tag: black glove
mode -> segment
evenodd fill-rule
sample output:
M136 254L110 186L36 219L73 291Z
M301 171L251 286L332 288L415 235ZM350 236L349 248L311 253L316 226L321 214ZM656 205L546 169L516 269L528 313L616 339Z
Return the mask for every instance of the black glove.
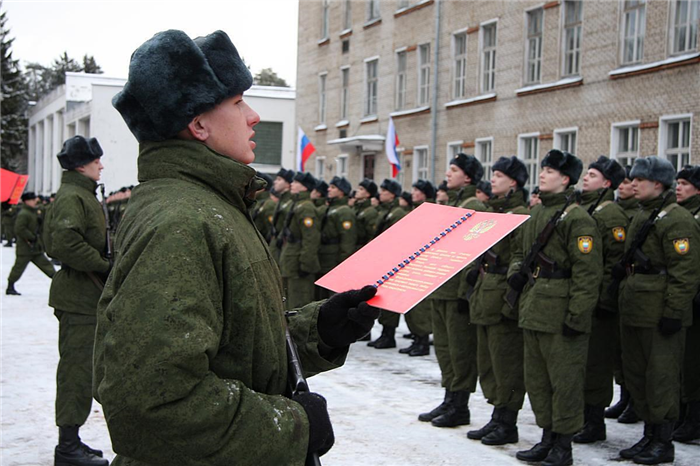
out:
M292 400L300 404L304 409L307 415L309 422L309 431L308 454L316 453L320 456L324 454L330 450L334 443L334 433L327 409L327 404L325 398L316 393L307 392L293 396Z
M618 281L618 282L623 280L626 276L626 269L624 265L620 262L616 262L618 263L615 263L611 271L611 275L614 280Z
M527 275L523 273L519 272L510 277L507 281L510 287L515 291L519 293L522 291L529 280Z
M700 313L700 292L698 292L695 296L693 300L693 309L694 315L699 315Z
M473 269L468 272L466 276L466 281L470 286L474 287L476 284L478 280L479 274L479 269Z
M676 319L665 317L661 317L658 326L659 330L662 334L666 336L670 336L675 334L679 332L682 328L682 322L680 319Z
M562 332L563 336L571 338L579 336L584 334L584 332L579 331L570 327L565 323L563 325Z
M464 299L458 299L458 312L461 314L468 314L469 312L469 301L468 301Z
M343 348L363 337L372 329L374 322L380 314L380 309L370 306L365 302L376 295L377 289L369 285L359 290L352 290L334 295L321 305L317 324L318 332L323 342L332 348Z

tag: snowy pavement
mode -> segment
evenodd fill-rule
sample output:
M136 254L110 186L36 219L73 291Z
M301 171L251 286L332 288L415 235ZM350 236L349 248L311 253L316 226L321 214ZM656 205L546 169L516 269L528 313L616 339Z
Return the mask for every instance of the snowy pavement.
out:
M434 356L413 358L398 354L396 350L376 350L359 343L353 346L344 368L310 378L311 389L324 395L327 399L336 437L335 447L321 459L325 466L386 465L390 466L465 465L523 465L514 457L517 450L529 448L542 435L527 402L519 418L520 443L501 447L489 447L465 438L467 430L483 426L490 418L491 408L484 400L479 389L470 402L472 426L442 430L416 420L419 413L431 409L441 401L440 373ZM14 249L0 247L2 293L1 297L0 400L0 466L53 466L53 450L57 440L57 429L54 423L55 371L58 359L57 342L57 321L47 304L50 281L32 263L16 286L22 297L4 295L7 277L14 260ZM631 445L641 436L642 424L626 425L608 421L608 441L592 446L574 445L575 465L600 465L619 462L618 451ZM104 450L106 458L113 459L108 432L100 405L94 402L93 412L81 432L82 439L91 446ZM676 466L700 465L700 444L686 445L676 443ZM408 345L409 340L398 338L399 348ZM406 331L403 322L398 331L399 336ZM380 330L378 325L373 332L376 339Z

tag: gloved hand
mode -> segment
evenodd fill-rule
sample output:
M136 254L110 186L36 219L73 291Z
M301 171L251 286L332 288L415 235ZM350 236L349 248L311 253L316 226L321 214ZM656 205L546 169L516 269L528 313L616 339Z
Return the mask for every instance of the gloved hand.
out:
M466 276L466 281L470 286L474 287L476 284L478 280L479 274L479 269L473 269L468 272Z
M293 396L292 400L300 404L304 409L307 415L309 422L309 434L308 453L316 453L320 456L324 454L330 450L334 443L334 433L327 409L327 404L325 398L316 393L308 392Z
M693 300L693 309L694 315L699 315L700 313L700 292L698 292L695 296Z
M334 295L321 305L318 318L317 326L320 337L325 344L334 348L343 348L363 337L370 331L381 310L369 305L365 302L375 296L377 289L370 285L359 290L352 290Z
M468 301L464 299L458 299L458 312L461 314L468 314L469 312L469 301Z
M507 281L509 285L514 291L518 292L522 292L525 286L528 282L528 277L525 273L518 272L510 277Z
M571 338L582 335L585 333L569 327L565 322L563 325L562 332L563 336Z
M626 276L626 271L625 266L620 262L616 262L618 263L615 263L611 271L611 275L614 280L618 281L622 281Z
M682 328L682 322L680 319L676 319L665 317L661 317L658 326L659 330L662 334L666 336L670 336L674 334L679 332Z

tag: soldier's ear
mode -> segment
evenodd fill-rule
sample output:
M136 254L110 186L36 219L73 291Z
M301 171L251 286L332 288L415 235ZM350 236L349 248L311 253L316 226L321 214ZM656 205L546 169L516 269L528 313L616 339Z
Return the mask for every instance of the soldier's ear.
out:
M192 139L203 142L209 138L209 131L205 121L202 117L204 115L198 115L188 124L186 129L181 132L181 136L185 139Z

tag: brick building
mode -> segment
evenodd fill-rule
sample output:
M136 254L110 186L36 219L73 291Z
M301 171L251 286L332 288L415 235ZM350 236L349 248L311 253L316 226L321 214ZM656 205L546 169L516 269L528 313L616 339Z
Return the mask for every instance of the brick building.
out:
M451 157L460 151L478 156L487 167L500 156L517 154L531 169L530 185L536 185L540 159L553 147L569 150L588 163L601 154L611 155L626 163L639 156L662 155L678 166L700 162L700 51L698 39L700 0L520 1L388 0L307 0L299 2L298 67L296 120L317 149L305 168L326 180L335 175L346 175L354 184L366 175L380 181L392 172L383 150L389 116L393 117L400 143L402 169L400 180L407 189L418 177L440 182Z

